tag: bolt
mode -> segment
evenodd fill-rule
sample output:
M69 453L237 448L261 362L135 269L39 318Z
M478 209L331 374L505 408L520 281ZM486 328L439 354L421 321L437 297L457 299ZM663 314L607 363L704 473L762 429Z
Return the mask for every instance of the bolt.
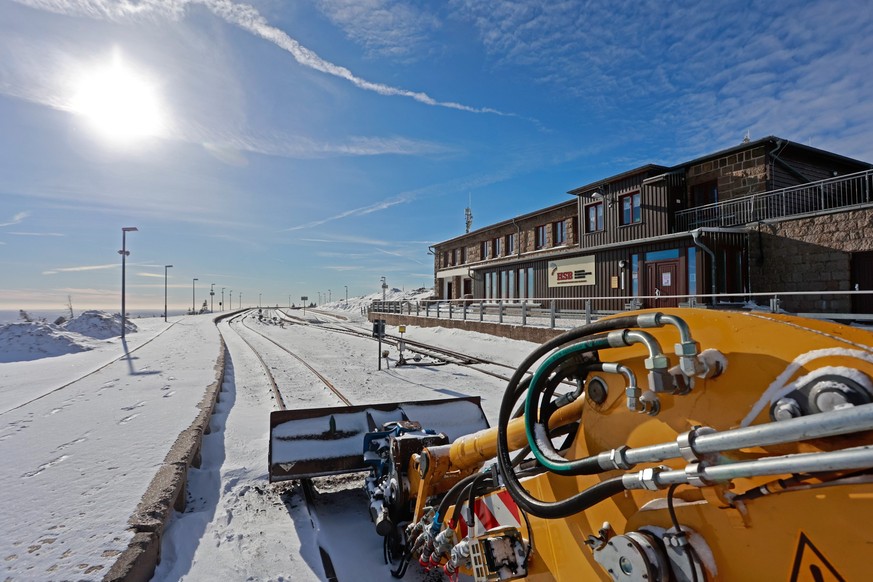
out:
M802 415L802 412L798 403L792 398L782 398L776 402L772 412L773 417L776 421L785 420L798 417Z

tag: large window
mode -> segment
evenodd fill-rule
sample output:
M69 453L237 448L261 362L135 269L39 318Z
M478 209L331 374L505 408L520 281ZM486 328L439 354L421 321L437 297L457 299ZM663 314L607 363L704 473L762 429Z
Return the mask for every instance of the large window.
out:
M492 240L492 256L495 257L501 256L501 238L496 238Z
M516 291L515 270L509 270L508 273L508 299L515 299Z
M601 201L600 203L593 204L586 207L587 217L587 227L586 232L592 233L593 232L598 232L604 230L604 205Z
M480 245L480 258L483 260L489 258L489 242L487 241L483 241Z
M564 221L557 221L552 224L552 245L557 246L565 244L566 240L566 225Z
M538 249L545 248L547 243L547 229L546 225L536 226L535 237L535 248Z
M619 200L622 212L620 225L627 225L641 222L641 201L639 192L637 192L632 194L620 197Z

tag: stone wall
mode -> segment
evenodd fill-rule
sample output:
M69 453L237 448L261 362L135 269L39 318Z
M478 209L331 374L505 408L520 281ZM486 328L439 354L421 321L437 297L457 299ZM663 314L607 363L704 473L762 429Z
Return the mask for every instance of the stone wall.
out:
M568 330L528 327L517 325L483 322L469 320L439 318L400 314L377 313L373 312L367 316L371 322L376 318L385 320L387 325L395 326L400 325L423 327L441 327L451 329L460 329L488 334L509 339L529 341L542 344Z
M689 188L715 180L718 185L718 196L721 201L766 191L768 174L767 167L767 153L764 145L748 150L734 152L729 155L707 161L688 167L687 172L687 184Z
M826 214L806 218L762 224L750 233L750 272L754 291L822 291L820 298L794 298L787 296L782 298L784 308L790 311L802 312L821 311L846 312L851 310L850 298L826 295L830 291L847 291L851 289L851 253L873 250L873 208L855 211Z

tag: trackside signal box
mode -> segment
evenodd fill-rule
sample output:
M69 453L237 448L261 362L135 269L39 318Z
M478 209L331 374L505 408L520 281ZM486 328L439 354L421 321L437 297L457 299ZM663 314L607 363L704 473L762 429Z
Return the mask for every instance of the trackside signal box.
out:
M373 326L372 337L384 337L385 333L385 325L386 321L383 319L377 319L373 321Z

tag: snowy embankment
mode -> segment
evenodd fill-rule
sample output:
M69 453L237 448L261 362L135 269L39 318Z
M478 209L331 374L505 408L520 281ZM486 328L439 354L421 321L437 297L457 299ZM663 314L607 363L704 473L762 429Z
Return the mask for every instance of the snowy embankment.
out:
M133 538L127 522L176 439L197 416L206 388L216 377L215 365L221 340L211 316L173 318L168 326L159 318L137 320L139 330L128 334L124 345L117 336L102 340L78 334L73 343L92 349L39 359L0 363L0 453L6 462L0 472L0 486L9 502L0 509L2 571L8 580L101 580ZM374 533L356 484L334 483L320 496L328 511L311 517L298 497L267 485L268 415L273 406L259 363L240 340L229 340L224 382L203 443L201 466L188 471L187 507L171 517L161 550L163 558L154 579L158 581L187 579L324 580L318 547L329 550L340 579L391 580L390 572L381 560L381 538ZM374 342L305 325L262 325L260 329L305 358L340 387L356 403L421 400L466 395L481 395L485 414L493 425L505 383L457 366L377 368ZM534 345L454 330L409 328L406 336L509 363L520 361ZM321 306L305 315L325 322L333 316L367 328L361 307L382 294ZM289 377L300 400L290 405L306 407L305 392L313 387L313 377L286 357L275 356L269 365ZM75 333L65 328L52 333Z
M3 346L7 361L17 354L23 361L0 362L0 456L5 460L0 469L0 484L5 500L0 509L0 553L4 580L101 580L132 538L128 523L151 480L179 435L192 424L207 386L214 381L220 339L211 317L181 318L166 324L161 319L141 320L138 332L131 327L124 343L117 337L101 340L87 337L80 332L101 335L103 323L112 326L112 318L94 317L91 326L81 323L78 333L40 323L0 327L0 337L17 343ZM27 360L35 353L57 353L58 337L68 341L66 354Z

